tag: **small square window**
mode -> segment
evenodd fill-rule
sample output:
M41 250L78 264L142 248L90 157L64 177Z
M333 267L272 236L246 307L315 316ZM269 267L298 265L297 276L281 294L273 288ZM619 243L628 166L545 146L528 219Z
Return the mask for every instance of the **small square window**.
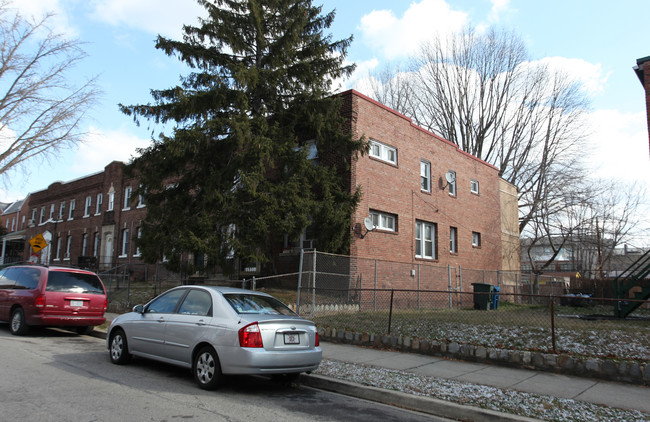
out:
M475 247L481 247L481 234L477 232L472 232L472 246Z
M478 180L472 179L470 183L470 189L471 193L478 194L479 194L479 184Z

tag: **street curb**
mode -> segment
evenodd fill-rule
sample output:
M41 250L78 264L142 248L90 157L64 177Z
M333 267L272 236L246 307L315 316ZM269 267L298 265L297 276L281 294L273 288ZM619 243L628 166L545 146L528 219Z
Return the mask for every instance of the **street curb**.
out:
M309 375L303 374L300 378L301 384L314 388L320 389L397 407L443 417L469 421L477 420L495 422L511 422L515 421L537 422L540 420L469 406L427 397L413 395L401 392L387 390L375 387L362 385L350 382L317 375Z

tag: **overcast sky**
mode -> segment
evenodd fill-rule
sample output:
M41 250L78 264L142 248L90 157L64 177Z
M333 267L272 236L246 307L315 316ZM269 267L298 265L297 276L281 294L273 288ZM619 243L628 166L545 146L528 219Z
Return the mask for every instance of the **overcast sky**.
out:
M365 92L359 83L371 70L408 59L421 43L435 35L457 30L467 24L480 28L492 25L514 30L523 37L534 60L543 60L582 80L593 104L590 116L592 153L587 157L595 175L623 180L635 180L650 187L648 139L644 90L632 69L638 58L650 56L650 28L647 24L650 8L649 0L622 0L618 2L595 0L550 0L540 1L518 0L321 0L325 13L336 8L336 18L331 30L335 38L355 37L347 59L357 64L357 72L344 86ZM140 127L118 110L117 103L134 104L151 102L150 89L163 89L175 85L186 71L183 65L154 48L154 40L157 34L180 39L182 24L194 24L204 10L192 0L12 0L11 6L19 9L24 16L40 16L48 10L57 14L51 22L57 31L81 39L89 56L76 71L75 77L85 79L99 75L99 87L104 94L85 125L90 136L84 144L51 162L34 164L27 175L16 173L0 189L0 201L10 201L25 197L27 193L44 189L55 180L66 181L100 171L112 160L128 161L138 147L148 146L153 130L145 123Z

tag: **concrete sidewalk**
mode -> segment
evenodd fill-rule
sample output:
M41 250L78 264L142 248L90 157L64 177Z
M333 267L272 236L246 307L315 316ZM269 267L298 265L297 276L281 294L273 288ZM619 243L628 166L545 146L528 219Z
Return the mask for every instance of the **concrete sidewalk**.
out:
M449 379L548 396L578 400L607 406L650 413L650 387L603 381L594 379L483 364L445 359L437 357L373 349L341 344L321 342L324 359L353 363L362 363L368 365L445 379Z

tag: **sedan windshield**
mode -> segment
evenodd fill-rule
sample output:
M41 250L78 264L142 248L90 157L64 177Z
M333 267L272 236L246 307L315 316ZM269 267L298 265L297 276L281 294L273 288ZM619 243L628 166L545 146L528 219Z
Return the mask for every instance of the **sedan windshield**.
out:
M289 308L281 302L274 298L265 296L250 294L224 294L224 297L237 313L242 314L264 314L287 315L295 316L296 314Z

